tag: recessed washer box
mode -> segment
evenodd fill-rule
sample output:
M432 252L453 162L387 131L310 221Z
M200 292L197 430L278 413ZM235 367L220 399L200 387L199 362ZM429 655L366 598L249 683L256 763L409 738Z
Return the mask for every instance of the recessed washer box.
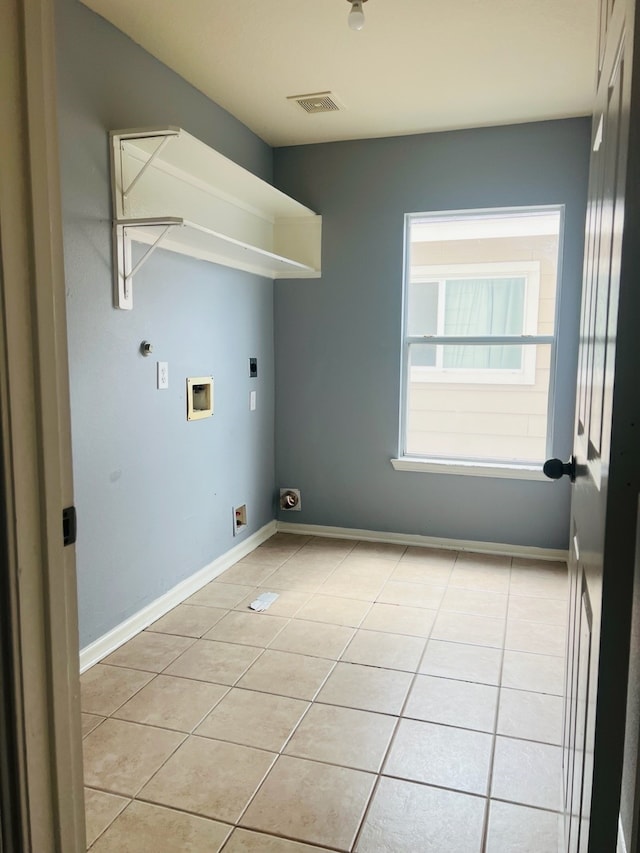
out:
M187 378L187 420L193 420L206 418L213 415L214 394L213 391L213 377L209 376L191 377Z

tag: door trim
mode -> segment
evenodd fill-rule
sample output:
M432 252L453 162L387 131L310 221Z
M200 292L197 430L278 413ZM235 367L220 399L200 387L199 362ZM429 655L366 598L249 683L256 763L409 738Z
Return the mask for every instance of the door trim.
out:
M1 489L4 502L3 534L6 544L9 603L3 605L2 619L10 630L10 680L15 701L7 722L16 747L17 761L12 773L23 837L19 853L80 853L85 847L79 695L77 612L74 547L62 547L62 508L73 503L65 307L56 115L55 37L52 0L4 0L0 5L0 30L3 34L3 50L0 54L0 262L0 417Z

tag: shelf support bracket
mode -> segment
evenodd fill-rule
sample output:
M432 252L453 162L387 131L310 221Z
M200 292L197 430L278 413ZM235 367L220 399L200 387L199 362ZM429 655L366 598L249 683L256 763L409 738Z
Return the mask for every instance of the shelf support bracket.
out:
M114 224L114 238L115 264L117 272L116 293L116 307L131 310L133 306L132 297L132 283L134 275L138 272L154 252L162 243L169 232L182 222L178 221L164 222L151 221L147 223L142 222L135 224ZM128 229L146 225L164 226L162 231L132 268L131 249L131 239L128 235Z
M174 226L174 224L170 222L164 229L153 244L149 248L130 272L125 273L125 284L129 283L135 274L144 265L156 248L158 248L164 238ZM124 238L128 239L125 231Z
M171 140L176 138L179 134L173 134L164 136L155 150L130 183L122 192L123 200L127 198L138 182L153 163L159 156L166 146ZM125 144L123 141L121 144Z

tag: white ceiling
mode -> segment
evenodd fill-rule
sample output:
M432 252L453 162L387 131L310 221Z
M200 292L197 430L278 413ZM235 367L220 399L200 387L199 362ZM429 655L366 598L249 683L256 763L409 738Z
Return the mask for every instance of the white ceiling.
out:
M82 0L89 6L274 146L413 133L583 115L590 112L595 77L597 0L369 0L365 4L366 26L358 33L347 27L348 3L340 0ZM328 90L333 91L346 108L338 113L307 114L287 96Z

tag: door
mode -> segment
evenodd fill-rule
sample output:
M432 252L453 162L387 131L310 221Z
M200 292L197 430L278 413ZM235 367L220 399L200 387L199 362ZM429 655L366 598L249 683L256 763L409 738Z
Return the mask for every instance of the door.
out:
M638 98L632 99L632 72L634 45L634 0L601 0L599 65L594 113L586 236L574 451L576 476L572 499L569 570L570 588L563 749L563 786L565 818L565 851L614 852L616 848L623 746L627 662L629 653L630 609L635 539L639 452L634 434L639 413L638 319L640 315L637 250L639 185Z
M624 836L626 850L630 853L638 853L640 849L640 535L637 537L632 604L632 618L626 720L624 767L622 781L620 816L620 826ZM638 506L638 521L637 528L640 533L640 500Z

